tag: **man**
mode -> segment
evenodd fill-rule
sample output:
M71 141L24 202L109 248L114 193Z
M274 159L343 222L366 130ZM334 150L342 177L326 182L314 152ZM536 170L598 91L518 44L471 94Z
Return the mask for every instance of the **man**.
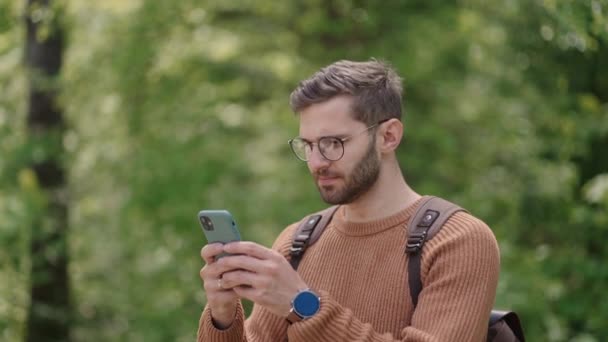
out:
M300 121L299 136L289 142L297 157L306 162L323 200L328 203L341 205L319 240L307 250L296 273L287 260L293 235L299 223L292 224L283 231L270 249L251 242L237 242L224 245L210 243L200 252L206 264L200 271L208 301L199 323L198 341L428 341L485 341L489 314L494 300L499 272L499 253L494 235L483 222L464 212L454 213L434 238L426 243L422 255L421 276L423 287L414 309L407 282L406 225L422 197L410 188L402 175L395 152L403 136L404 127L401 118L401 80L389 66L374 60L366 62L340 61L326 67L301 83L291 95L290 102ZM252 316L245 320L240 298L254 301ZM215 256L223 252L239 255L215 260Z

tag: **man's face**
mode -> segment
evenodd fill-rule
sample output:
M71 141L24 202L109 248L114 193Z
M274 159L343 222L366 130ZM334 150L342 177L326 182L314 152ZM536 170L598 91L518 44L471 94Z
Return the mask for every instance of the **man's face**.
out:
M374 130L357 134L368 128L365 124L352 118L351 111L352 98L347 96L339 96L318 104L313 104L300 112L300 137L315 144L307 164L324 201L331 204L344 204L351 203L367 192L375 183L379 176L380 170L380 162L376 148ZM320 138L330 136L341 138L353 137L344 142L344 155L339 161L330 161L324 158L319 152L317 143Z

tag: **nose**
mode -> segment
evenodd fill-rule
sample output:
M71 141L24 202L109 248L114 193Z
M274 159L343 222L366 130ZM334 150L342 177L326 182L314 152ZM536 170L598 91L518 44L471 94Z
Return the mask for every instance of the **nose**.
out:
M312 150L309 156L309 158L307 162L309 169L312 173L315 173L320 170L328 167L331 162L322 155L319 150L317 146L316 146Z

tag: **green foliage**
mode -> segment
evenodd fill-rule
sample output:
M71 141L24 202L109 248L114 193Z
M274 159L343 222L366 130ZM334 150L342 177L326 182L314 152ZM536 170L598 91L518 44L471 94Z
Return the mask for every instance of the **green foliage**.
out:
M34 151L26 145L23 126L25 95L25 80L20 67L22 47L20 45L23 29L18 26L18 6L14 2L0 2L0 218L0 280L0 339L10 341L17 340L24 332L24 323L27 313L27 303L29 295L27 288L29 262L27 258L29 238L29 232L22 228L32 221L30 214L37 211L41 202L33 172L24 167Z
M503 258L497 306L519 310L530 341L597 341L608 334L603 318L608 317L608 306L598 299L608 287L607 249L603 245L608 233L608 63L608 1L495 1L466 0L458 2L398 1L379 2L307 0L298 2L185 0L181 1L64 1L69 36L62 78L62 100L70 126L62 142L69 155L71 281L78 318L73 329L75 340L141 341L192 340L205 299L197 273L202 265L198 253L204 242L195 214L202 208L228 208L235 216L245 238L269 245L284 226L323 206L304 166L290 154L286 141L297 134L297 119L291 115L286 98L298 80L336 59L387 59L404 75L406 92L406 137L399 154L407 179L419 192L437 194L457 201L490 224L498 237ZM21 7L15 2L2 2L0 8L0 216L0 290L0 340L21 340L27 306L29 220L43 202L31 172L25 166L36 154L24 139L24 81L19 67L22 51Z

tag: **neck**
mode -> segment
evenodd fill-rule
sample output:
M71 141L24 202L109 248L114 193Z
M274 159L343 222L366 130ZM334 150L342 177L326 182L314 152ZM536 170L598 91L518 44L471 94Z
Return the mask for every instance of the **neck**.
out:
M345 219L352 222L362 222L380 219L394 214L408 207L421 197L421 196L410 188L403 176L396 160L386 162L381 169L378 180L370 190L364 194L355 201L344 206L344 211Z

